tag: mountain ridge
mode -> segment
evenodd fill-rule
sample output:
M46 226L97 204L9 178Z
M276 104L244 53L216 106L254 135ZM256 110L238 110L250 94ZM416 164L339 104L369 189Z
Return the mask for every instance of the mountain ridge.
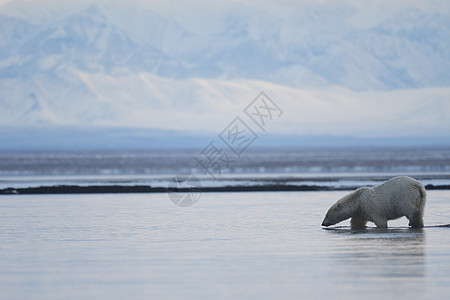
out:
M194 15L164 13L150 6L128 5L118 2L101 2L85 1L80 7L70 1L68 8L32 5L28 10L23 1L12 1L0 8L0 126L22 126L43 125L132 127L177 130L219 130L229 122L262 90L282 104L287 113L273 132L298 132L302 134L328 134L334 130L336 135L379 136L390 131L387 122L400 121L399 131L388 135L444 135L450 128L447 121L435 122L442 119L441 115L449 112L449 105L438 102L448 99L450 82L450 59L446 53L450 47L448 10L426 9L411 6L389 12L382 22L356 23L359 6L344 0L329 7L306 1L275 9L250 3L244 6L234 3L232 8L213 10L205 28L192 25L203 21ZM425 107L431 122L417 115L413 106ZM381 111L377 106L387 107L390 100L394 108ZM379 112L376 118L367 113L367 109ZM342 110L340 118L333 115L337 108ZM353 128L350 122L363 122Z
M444 38L450 29L450 21L444 16L430 15L415 9L410 9L391 18L384 24L363 31L349 25L337 33L328 27L329 32L319 36L306 35L298 38L283 39L283 21L266 11L265 18L258 16L263 12L248 10L248 15L240 12L224 16L223 29L218 34L202 35L190 32L170 17L161 15L154 11L148 10L128 29L108 15L108 11L99 5L92 4L85 9L74 13L65 18L36 27L18 18L2 15L0 10L0 22L8 24L14 21L17 25L2 30L28 41L23 48L12 41L12 51L3 51L36 60L36 50L47 50L43 54L49 55L58 50L61 55L69 56L74 53L80 56L77 67L84 67L103 50L105 61L94 61L96 67L125 67L135 71L146 71L171 78L186 78L195 77L231 79L240 78L263 80L299 87L292 83L278 82L274 76L261 75L262 71L277 73L280 69L300 66L333 84L341 85L356 90L412 88L449 86L450 80L443 75L447 74L445 66L450 66L449 59L444 54L450 43ZM420 77L410 69L419 63L418 59L408 66L402 59L401 50L410 56L420 54L424 62L421 67L427 63L433 65L438 76L429 75ZM355 79L362 76L376 81L364 84ZM150 26L148 34L139 33L146 25ZM302 26L316 31L309 22ZM163 66L155 70L155 65L162 62ZM130 29L142 27L133 34ZM396 43L408 46L402 50ZM137 55L135 62L128 59ZM19 46L21 50L15 51L14 46ZM4 34L0 40L7 41ZM397 79L402 72L404 78ZM149 18L139 23L145 16ZM103 71L97 68L90 71ZM383 42L389 44L382 48ZM2 67L0 74L5 74ZM365 36L370 34L370 40Z

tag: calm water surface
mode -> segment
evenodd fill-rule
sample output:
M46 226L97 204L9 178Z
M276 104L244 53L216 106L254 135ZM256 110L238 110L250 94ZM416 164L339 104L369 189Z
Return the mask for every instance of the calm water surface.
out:
M393 228L384 231L373 228L362 231L352 231L347 227L328 230L322 229L320 224L328 207L347 192L282 192L274 193L205 193L197 204L189 208L176 208L164 194L0 196L0 293L2 299L122 299L126 298L159 299L329 299L443 299L450 294L450 228L426 228L422 230L411 230L406 228L408 221L404 219L389 222ZM450 224L450 191L429 191L425 217L425 225Z

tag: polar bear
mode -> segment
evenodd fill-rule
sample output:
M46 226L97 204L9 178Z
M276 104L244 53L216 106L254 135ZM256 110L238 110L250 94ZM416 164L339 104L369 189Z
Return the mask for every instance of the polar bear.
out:
M338 200L328 211L322 223L322 226L328 226L336 224L351 217L351 228L365 228L367 221L374 222L378 228L387 228L387 221L399 218L405 215L409 220L409 225L413 228L423 228L423 215L426 198L426 191L423 185L419 181L407 176L399 176L391 179L377 186L360 188L345 196Z

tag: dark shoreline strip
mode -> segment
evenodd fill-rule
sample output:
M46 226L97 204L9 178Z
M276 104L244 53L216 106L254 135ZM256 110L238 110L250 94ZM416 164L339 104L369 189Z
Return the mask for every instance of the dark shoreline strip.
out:
M0 190L0 195L23 194L91 194L114 193L165 193L169 192L182 193L187 193L195 191L206 192L254 192L299 191L349 191L358 188L358 186L350 187L335 187L308 185L265 185L243 186L206 187L200 188L174 188L154 187L143 185L126 186L118 185L81 186L73 185L61 185L57 186L47 186L24 188L8 188ZM450 190L450 185L441 185L437 186L431 185L427 185L426 190Z

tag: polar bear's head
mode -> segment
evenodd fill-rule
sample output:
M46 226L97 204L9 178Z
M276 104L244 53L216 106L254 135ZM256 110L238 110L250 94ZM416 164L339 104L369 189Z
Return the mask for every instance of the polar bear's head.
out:
M363 189L359 189L345 196L340 199L333 205L329 209L322 223L322 226L329 226L333 225L350 218L357 208L359 203L359 199L362 193L363 193Z
M344 208L345 204L342 204L341 198L340 200L330 207L322 223L322 226L330 226L338 223L347 219L351 217L351 215L347 213L346 214L346 209Z

